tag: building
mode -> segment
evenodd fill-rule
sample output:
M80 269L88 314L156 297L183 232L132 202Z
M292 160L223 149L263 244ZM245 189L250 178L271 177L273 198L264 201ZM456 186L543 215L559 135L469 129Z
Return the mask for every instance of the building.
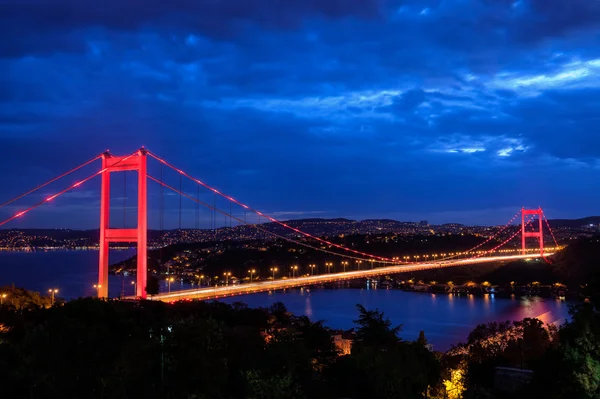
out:
M336 347L339 351L340 356L345 355L349 355L351 352L352 345L355 338L355 333L351 331L343 332L345 331L333 331L332 334L333 341Z

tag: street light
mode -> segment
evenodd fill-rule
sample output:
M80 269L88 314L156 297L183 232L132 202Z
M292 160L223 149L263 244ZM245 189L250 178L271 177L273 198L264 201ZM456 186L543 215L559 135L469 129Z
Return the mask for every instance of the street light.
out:
M202 287L202 282L205 277L206 276L202 275L200 277L199 287Z
M137 294L137 282L135 281L131 281L131 285L135 286L134 287L134 294L133 292L134 298Z
M250 273L250 282L252 282L253 275L256 271L255 269L251 269L247 271L249 272L247 273Z
M278 268L276 267L272 268L270 268L270 272L271 270L273 275L273 280L275 280L275 274L278 270Z
M291 267L292 271L292 278L296 277L295 276L295 272L298 270L298 266L296 265Z
M309 267L311 270L311 274L314 275L314 271L316 270L314 270L316 266L315 264L310 264Z
M4 305L3 304L4 299L8 296L6 295L8 294L4 293L0 295L0 305Z
M356 262L357 264L357 270L360 270L362 262L361 260L360 260Z
M346 271L346 267L348 264L348 262L347 261L344 261L342 262L344 274Z
M168 278L167 277L168 287L168 293L170 293L170 288L171 284L174 280L174 278L172 277Z
M325 264L328 270L328 273L331 273L331 268L333 265L334 264L330 262L326 262Z
M223 274L226 278L226 285L228 285L229 276L231 276L231 272L224 272Z
M51 295L51 307L54 303L54 299L56 292L57 294L59 290L57 289L50 289L48 290Z
M97 292L97 296L99 297L99 291L102 287L102 285L100 284L94 284L93 287Z

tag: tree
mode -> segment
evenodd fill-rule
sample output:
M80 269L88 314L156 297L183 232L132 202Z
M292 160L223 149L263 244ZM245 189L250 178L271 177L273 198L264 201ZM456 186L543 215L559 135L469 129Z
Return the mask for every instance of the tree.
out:
M286 306L281 302L279 301L272 304L269 308L269 312L274 318L276 322L284 325L288 324L290 318Z
M538 391L543 393L547 398L561 398L568 397L586 399L596 398L600 397L600 314L590 303L571 309L571 321L562 326L558 332L558 345L546 352L535 375L533 384Z
M353 322L358 325L356 332L356 344L359 346L389 346L397 343L401 340L398 336L402 329L402 325L391 328L392 323L388 318L384 318L383 313L377 310L367 310L362 304L356 305L359 312L359 318Z
M301 390L295 382L291 374L287 373L282 376L265 377L258 371L253 370L246 372L246 377L248 384L249 392L248 399L279 399L298 398L303 397Z
M149 276L147 279L146 292L149 295L157 295L159 292L159 282L157 278L153 276Z
M340 397L405 398L419 398L424 396L429 387L438 383L441 375L440 363L431 352L419 343L402 341L398 336L402 326L392 327L391 321L384 317L383 313L377 310L369 311L361 305L356 305L360 315L355 322L358 326L357 331L357 336L350 355L340 358L331 369L328 376L334 390L333 396Z
M324 327L322 321L311 322L309 318L305 316L298 317L294 323L298 331L303 342L315 364L315 368L322 368L333 363L336 359L338 352L333 342L332 337L328 330Z

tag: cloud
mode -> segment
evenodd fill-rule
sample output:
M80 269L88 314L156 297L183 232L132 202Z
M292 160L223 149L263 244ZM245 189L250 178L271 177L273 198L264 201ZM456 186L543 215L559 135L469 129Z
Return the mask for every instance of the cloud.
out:
M6 196L15 195L109 148L115 154L126 154L143 145L215 187L262 210L293 209L352 217L395 214L414 215L436 212L443 216L469 209L500 209L544 197L554 209L577 209L594 214L594 203L578 204L575 198L593 198L598 193L586 183L597 174L600 140L594 132L598 123L600 53L593 39L599 33L594 2L460 0L344 1L202 1L143 2L103 2L91 4L63 0L4 2L0 7L0 29L7 38L0 46L0 147L9 149L0 163L11 171L0 178ZM166 179L177 186L179 177L163 170ZM160 165L150 164L151 175L160 176ZM165 196L170 205L178 207L178 196ZM97 192L99 182L91 183L91 192ZM196 194L193 184L183 188ZM201 193L210 202L211 194Z
M46 54L58 51L79 53L85 51L86 45L74 35L64 34L82 31L92 27L121 31L134 31L145 28L154 29L160 28L191 32L216 39L227 39L239 35L250 24L272 29L291 29L299 27L306 17L320 17L331 19L353 16L361 18L375 18L379 15L380 5L378 0L288 0L284 2L273 0L254 0L250 2L243 0L206 0L202 1L182 0L169 1L147 0L84 2L73 0L24 0L3 2L0 6L0 35L14 39L2 42L0 52L5 55L15 56L30 52ZM37 40L27 29L34 25L38 33L44 34L46 40ZM186 43L194 45L189 35Z

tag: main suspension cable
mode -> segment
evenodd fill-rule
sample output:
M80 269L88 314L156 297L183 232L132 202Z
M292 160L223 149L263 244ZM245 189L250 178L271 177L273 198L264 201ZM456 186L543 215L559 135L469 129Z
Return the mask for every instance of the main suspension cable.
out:
M82 164L50 180L49 180L42 184L7 201L0 205L0 209L30 194L48 185L61 179L62 178L67 176L88 165L101 158L101 155L99 155Z
M199 184L213 192L236 204L269 220L306 237L310 238L330 246L364 257L370 258L381 261L386 261L392 263L403 263L390 258L383 257L351 249L316 236L291 226L286 223L265 214L223 193L209 185L179 169L148 150L148 155L172 169L181 175Z
M318 251L341 257L357 260L366 261L367 259L345 254L338 253L325 249L312 246L309 244L272 232L264 228L257 224L254 225L245 223L243 219L239 218L199 200L188 194L180 191L166 183L150 175L147 175L148 179L153 181L164 187L169 189L176 193L202 205L213 211L221 214L225 217L229 217L265 233L284 240ZM398 262L381 261L382 263L391 264L402 264L404 263Z
M555 246L558 250L559 245L556 239L553 231L551 227L550 226L549 222L542 210L542 216L545 221L548 228L555 244Z
M399 263L407 263L392 259L354 250L313 235L291 226L286 223L276 219L257 210L223 193L204 182L192 176L149 151L148 152L149 155L161 163L169 167L181 175L187 178L230 201L230 203L235 203L243 208L252 212L286 228L304 236L334 247L365 257L394 264ZM463 252L469 252L474 250L489 242L507 229L518 215L518 212L501 230L494 235L470 250ZM458 255L447 257L438 260L450 259Z
M31 211L36 208L42 205L51 201L65 193L83 184L97 176L100 175L108 170L108 168L104 168L99 171L88 177L75 183L59 192L50 196L39 202L15 214L9 218L1 222L0 223L0 227L7 223L13 220L23 216ZM130 155L121 159L113 165L113 166L118 164L135 155L136 153Z

